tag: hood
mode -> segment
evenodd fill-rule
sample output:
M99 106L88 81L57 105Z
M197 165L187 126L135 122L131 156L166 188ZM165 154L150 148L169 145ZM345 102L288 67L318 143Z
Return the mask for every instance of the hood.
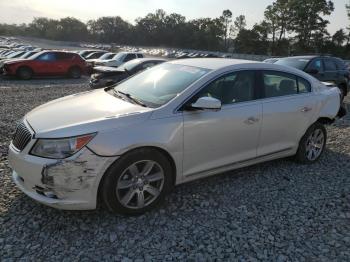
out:
M23 61L23 59L17 58L10 58L8 59L2 59L0 60L0 64L1 66L5 64L6 62L8 65L8 62L14 62L21 61L19 62Z
M95 90L69 96L52 101L36 108L27 114L25 119L34 130L37 137L43 137L47 138L58 137L67 137L90 133L118 127L118 122L120 118L132 116L142 115L152 109L139 106L120 99L111 95L104 90ZM135 117L131 119L135 120Z
M25 62L29 60L27 59L23 59L17 58L19 59L10 59L10 60L3 62L7 64L12 64L20 62Z

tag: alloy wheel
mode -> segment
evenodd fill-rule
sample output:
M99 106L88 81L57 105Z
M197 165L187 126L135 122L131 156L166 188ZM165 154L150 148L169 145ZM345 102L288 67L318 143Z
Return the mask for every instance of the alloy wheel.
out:
M308 160L313 161L317 159L321 154L323 150L324 146L325 138L323 131L320 129L315 129L311 134L306 141L306 156Z
M116 188L116 194L118 199L123 206L128 208L135 209L140 209L145 207L149 205L158 198L163 188L164 182L164 172L161 166L157 162L150 160L142 160L132 164L124 170L118 180Z

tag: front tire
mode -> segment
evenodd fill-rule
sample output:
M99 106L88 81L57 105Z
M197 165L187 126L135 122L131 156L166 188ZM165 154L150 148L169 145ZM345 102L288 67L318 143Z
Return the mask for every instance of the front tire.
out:
M315 162L320 158L324 151L326 143L327 137L327 133L325 127L321 123L317 122L307 130L305 134L300 141L299 146L297 153L295 157L297 161L303 164L311 164Z
M173 185L172 181L173 171L170 163L166 156L157 150L151 149L138 149L130 152L123 156L112 165L107 172L102 182L101 191L103 200L107 207L113 212L130 215L136 215L144 213L154 208L163 201L165 196L171 189Z
M31 68L27 67L21 67L17 70L16 75L17 77L22 80L28 80L32 78L33 74L33 72Z

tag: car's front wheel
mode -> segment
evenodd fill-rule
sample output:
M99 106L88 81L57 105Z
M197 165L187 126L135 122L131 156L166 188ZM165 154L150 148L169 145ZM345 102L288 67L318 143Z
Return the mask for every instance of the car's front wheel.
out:
M327 133L325 127L321 123L317 122L307 130L305 134L300 141L298 150L296 156L296 161L306 164L310 164L316 162L321 156L324 151L326 143L327 137Z
M102 183L101 190L103 199L106 205L111 211L124 214L132 215L141 214L152 209L161 202L172 187L172 183L173 171L170 163L166 156L157 150L149 149L135 150L123 156L115 163L111 167L106 173Z
M33 72L31 68L27 67L21 67L17 70L16 75L17 77L22 80L28 80L32 78L33 74Z

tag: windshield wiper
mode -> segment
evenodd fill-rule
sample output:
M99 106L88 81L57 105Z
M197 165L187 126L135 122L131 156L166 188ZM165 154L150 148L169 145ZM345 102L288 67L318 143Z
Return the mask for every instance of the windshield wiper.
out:
M147 105L140 100L131 95L132 94L121 92L123 91L115 90L113 91L118 94L121 98L121 96L127 97L127 98L135 103L144 107L148 107Z

